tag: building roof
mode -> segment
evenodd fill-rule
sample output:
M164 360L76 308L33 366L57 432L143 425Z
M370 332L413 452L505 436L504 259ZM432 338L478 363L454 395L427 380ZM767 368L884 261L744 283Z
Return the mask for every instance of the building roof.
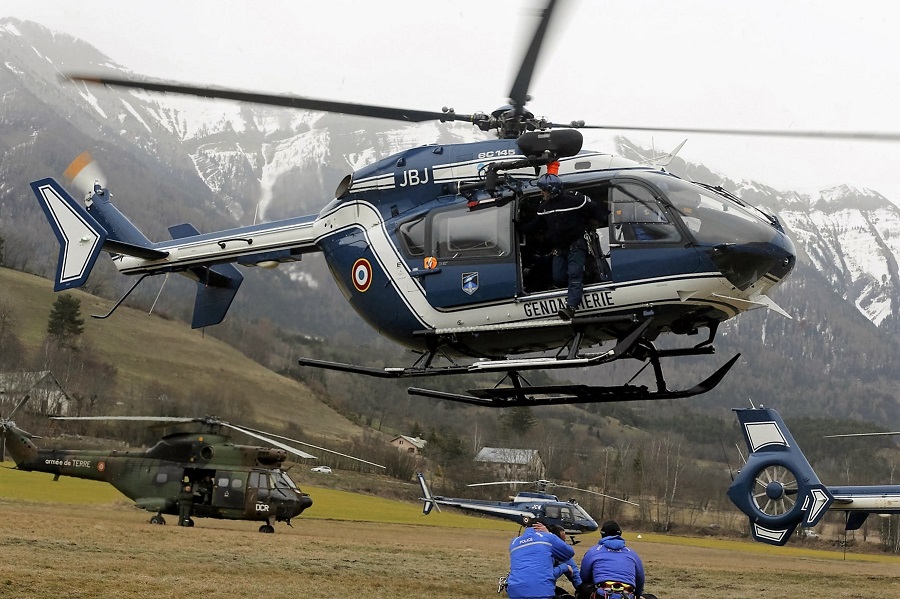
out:
M426 440L416 437L411 437L403 435L398 435L390 441L393 442L399 439L403 439L404 440L416 448L422 450L427 443Z
M494 463L507 464L527 465L540 458L538 450L529 449L495 448L485 447L475 456L475 461Z

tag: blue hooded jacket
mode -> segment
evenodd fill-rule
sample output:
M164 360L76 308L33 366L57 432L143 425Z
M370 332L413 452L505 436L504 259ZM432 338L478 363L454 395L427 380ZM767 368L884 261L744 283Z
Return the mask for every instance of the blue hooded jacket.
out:
M580 572L583 582L594 584L610 581L632 584L635 588L635 594L638 598L643 594L645 577L642 561L636 552L625 546L625 542L619 534L602 538L598 544L588 549L583 558Z
M554 570L556 562L565 562L574 556L574 549L551 532L539 532L531 528L526 528L522 535L513 539L509 545L510 559L510 571L507 581L507 593L510 599L526 599L551 598L555 595L556 579Z

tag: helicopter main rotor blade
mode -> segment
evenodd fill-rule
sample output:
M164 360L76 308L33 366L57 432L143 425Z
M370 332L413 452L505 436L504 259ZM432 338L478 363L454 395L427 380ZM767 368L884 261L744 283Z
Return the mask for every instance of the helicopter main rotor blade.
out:
M468 484L467 486L472 487L480 486L499 485L529 484L535 484L536 481L496 481L492 482L488 482Z
M436 120L444 122L459 121L474 122L474 115L458 114L452 111L437 112L315 99L287 94L268 94L213 87L198 86L179 83L92 75L68 74L63 77L73 81L99 84L158 92L164 92L277 106L409 122L422 122Z
M543 11L531 42L523 58L522 64L510 91L509 100L514 107L517 115L521 116L524 112L524 106L529 98L527 93L536 65L540 52L541 46L548 30L552 14L558 0L549 0Z
M265 435L257 433L247 429L227 423L222 422L219 424L236 431L241 432L250 436L258 439L305 459L314 459L317 457L279 442Z
M29 394L26 394L18 403L15 407L10 413L4 420L9 422L13 417L24 404L29 400L30 396Z
M94 421L124 421L147 422L173 422L184 423L198 421L196 418L176 417L154 417L132 416L85 416L81 417L73 416L52 416L51 419L58 420L71 420Z
M606 494L581 488L570 486L553 483L550 483L552 486L569 489L592 494L608 498L613 500L618 501L639 507L638 503L633 502L613 496Z
M900 435L900 431L895 431L893 432L878 432L858 433L842 434L826 435L822 438L831 438L854 437L879 436L893 436Z
M567 125L554 123L549 124L552 128L567 127L581 129L593 129L604 130L687 133L760 137L830 139L868 141L900 141L900 133L857 132L821 131L760 130L701 128L680 128L658 127L603 125L586 125L579 122L574 122Z
M242 427L231 427L251 434L251 432L263 434L290 442L299 444L347 458L380 468L385 469L387 468L385 466L346 454L298 440L268 432ZM309 456L313 458L317 456Z

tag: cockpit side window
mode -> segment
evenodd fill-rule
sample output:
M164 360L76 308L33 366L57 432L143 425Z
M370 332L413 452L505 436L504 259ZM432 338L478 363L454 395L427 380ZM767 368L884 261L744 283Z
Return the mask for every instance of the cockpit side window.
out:
M650 190L638 184L624 182L615 184L612 193L611 221L614 242L637 242L670 243L679 241L681 237L677 227L669 221L664 208L656 199Z
M400 225L399 230L400 236L405 249L409 255L416 257L424 255L425 251L426 221L425 216L423 216L407 222Z
M440 260L500 258L512 256L511 205L472 211L465 205L417 217L400 225L397 230L405 254L410 257L432 256Z
M430 245L432 255L441 260L480 258L499 258L511 255L511 206L472 211L464 206L456 209L434 213L432 219L430 229L431 236Z

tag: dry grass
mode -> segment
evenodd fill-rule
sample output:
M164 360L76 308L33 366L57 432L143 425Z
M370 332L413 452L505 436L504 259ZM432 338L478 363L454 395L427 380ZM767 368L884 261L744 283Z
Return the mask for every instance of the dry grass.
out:
M279 526L275 535L258 534L254 523L202 520L192 529L147 524L148 515L121 501L103 505L79 505L0 499L0 596L22 599L95 597L148 598L184 596L208 599L260 596L273 599L302 597L336 599L359 594L372 599L413 597L435 599L466 597L496 599L496 580L507 568L506 546L515 529L492 530L323 518L330 510L322 493L313 493L319 502L307 516L296 520L294 528ZM665 537L628 532L629 543L643 555L648 573L648 590L665 598L732 599L766 596L794 597L831 596L866 599L894 599L900 595L900 558L850 555L845 562L840 553L776 548L749 543ZM375 498L359 496L359 502L372 501L370 513L378 519L384 508ZM575 548L577 560L595 539L590 537ZM479 525L480 519L457 516L463 522ZM413 504L402 504L397 509L415 511Z

